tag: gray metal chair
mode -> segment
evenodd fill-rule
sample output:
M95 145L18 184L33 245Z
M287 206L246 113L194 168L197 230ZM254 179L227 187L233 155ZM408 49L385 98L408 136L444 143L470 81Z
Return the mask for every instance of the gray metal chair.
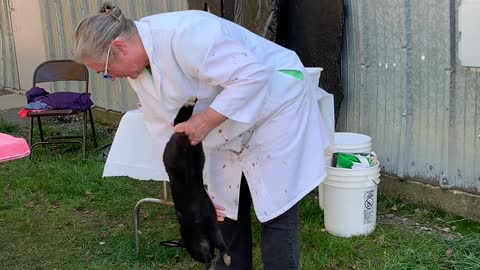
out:
M47 144L66 144L79 143L82 147L83 160L86 156L87 126L87 112L89 118L94 146L97 147L94 124L92 114L91 107L86 110L76 110L72 109L62 110L49 110L37 112L29 111L26 117L30 117L30 147L32 152L34 147ZM63 60L52 60L41 63L34 72L33 77L33 86L35 87L39 83L65 81L77 81L83 84L84 92L88 94L89 86L89 74L86 66L69 59ZM82 136L57 136L45 138L42 127L41 118L44 117L61 116L76 115L81 113L83 116ZM37 120L40 136L40 141L33 143L33 136L34 118L38 119ZM80 138L83 140L72 140L70 139ZM31 152L30 159L32 154Z

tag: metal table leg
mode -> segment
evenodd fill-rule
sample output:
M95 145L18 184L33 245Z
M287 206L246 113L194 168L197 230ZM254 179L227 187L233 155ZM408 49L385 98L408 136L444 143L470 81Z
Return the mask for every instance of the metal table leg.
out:
M140 241L139 236L141 232L140 233L139 226L139 212L142 204L147 203L153 203L165 205L173 206L173 202L168 201L166 200L154 198L144 198L137 202L134 208L134 230L136 245L136 253L138 256L140 249ZM166 198L166 191L164 191L164 198Z

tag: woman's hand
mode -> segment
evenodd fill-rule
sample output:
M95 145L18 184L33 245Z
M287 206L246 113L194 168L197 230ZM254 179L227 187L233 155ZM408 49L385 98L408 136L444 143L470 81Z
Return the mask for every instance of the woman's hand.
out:
M180 123L175 126L175 132L179 133L184 132L188 137L192 145L196 145L202 141L210 131L211 129L208 124L208 120L204 112L200 112L192 115L188 121Z
M175 126L175 132L177 133L184 132L188 137L192 145L195 145L201 142L207 136L210 131L219 125L227 119L226 117L222 115L210 108L208 110L198 113L192 115L188 121L180 123Z
M216 211L217 219L218 222L223 222L225 217L225 208L217 204L212 201Z
M217 221L219 222L223 222L225 217L225 208L215 203L210 195L209 196L209 197L212 203L213 204L216 211Z

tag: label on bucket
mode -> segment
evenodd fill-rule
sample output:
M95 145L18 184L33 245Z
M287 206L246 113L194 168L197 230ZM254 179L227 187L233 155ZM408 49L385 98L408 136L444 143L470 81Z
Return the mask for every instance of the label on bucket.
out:
M364 192L364 224L368 224L373 223L375 219L374 215L375 211L374 206L374 189L367 191Z

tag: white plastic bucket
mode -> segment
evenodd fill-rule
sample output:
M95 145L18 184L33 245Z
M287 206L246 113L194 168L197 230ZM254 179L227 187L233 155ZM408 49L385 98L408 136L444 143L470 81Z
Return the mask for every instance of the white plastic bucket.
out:
M375 167L360 169L347 169L331 167L327 168L327 177L324 183L324 219L326 231L333 235L344 237L349 237L357 235L363 235L371 233L375 229L376 221L377 195L377 186L380 181L380 168L378 163Z
M334 132L334 144L333 149L326 149L325 154L326 166L331 166L332 156L334 152L353 153L370 153L372 150L372 141L370 137L366 135L362 134L346 132ZM324 190L323 183L321 183L318 188L319 196L318 194L320 208L324 210Z
M318 86L320 77L321 77L321 73L323 70L323 68L319 67L309 67L305 69L308 75L315 84L316 85Z
M346 132L335 132L334 137L334 152L353 153L368 153L372 151L372 140L369 136L362 134Z

